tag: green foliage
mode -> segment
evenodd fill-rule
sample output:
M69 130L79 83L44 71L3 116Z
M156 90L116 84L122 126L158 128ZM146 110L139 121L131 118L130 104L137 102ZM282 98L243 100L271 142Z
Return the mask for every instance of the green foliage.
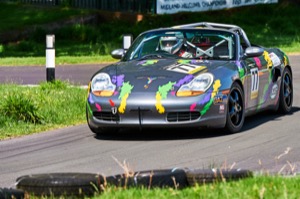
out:
M0 112L1 112L7 117L8 117L17 122L21 121L22 122L27 122L35 124L41 124L42 122L43 117L40 115L38 106L32 101L31 95L30 93L22 92L10 92L12 93L8 93L8 95L4 96L4 100L2 105L0 108ZM3 122L3 117L2 120Z
M44 82L40 83L40 90L45 91L49 91L54 89L57 90L64 90L68 88L68 86L70 86L68 82L66 82L59 80L54 80L56 81L48 82Z
M87 93L86 89L69 85L69 83L57 80L53 82L42 82L39 86L33 87L21 86L10 84L0 85L0 91L2 95L0 99L0 140L5 138L19 136L51 129L52 128L77 124L85 122L85 102Z
M98 23L84 24L79 20L77 24L73 25L63 26L50 32L55 34L55 40L56 56L98 56L109 55L113 49L122 48L122 35L129 33L136 37L142 32L150 29L204 21L235 24L242 27L248 35L249 38L252 43L268 47L279 47L286 52L299 52L300 40L300 35L299 28L300 24L299 15L299 5L292 4L287 1L280 1L280 3L274 4L261 4L253 6L247 6L229 9L203 12L183 12L174 14L150 15L144 15L143 20L138 22L123 20L124 18L118 20L112 17L108 22L99 17ZM1 57L37 57L45 56L45 35L50 33L38 25L69 18L74 16L83 15L96 12L93 10L85 10L71 9L42 7L37 9L29 5L25 6L21 4L4 4L2 3L0 7L0 17L5 20L0 20L0 33L4 31L13 30L23 27L32 28L31 24L35 24L36 28L28 37L16 42L1 45L0 54ZM69 6L70 0L65 0L65 7ZM98 12L99 16L104 13ZM14 15L7 14L13 12ZM252 13L255 9L255 14Z

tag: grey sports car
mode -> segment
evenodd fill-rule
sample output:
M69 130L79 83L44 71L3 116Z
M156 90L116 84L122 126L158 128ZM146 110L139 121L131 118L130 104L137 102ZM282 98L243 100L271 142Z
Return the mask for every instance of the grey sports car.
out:
M124 37L123 48L112 51L112 56L120 61L102 68L92 76L90 81L86 106L86 112L87 122L92 132L96 134L114 132L121 128L131 127L144 128L154 127L158 128L171 127L198 128L203 127L224 129L229 133L235 133L242 129L245 117L263 110L270 109L284 113L291 112L293 100L293 90L292 69L287 55L278 48L267 48L251 44L242 28L235 25L204 22L181 25L174 27L155 29L141 33L131 44L132 37L128 36Z

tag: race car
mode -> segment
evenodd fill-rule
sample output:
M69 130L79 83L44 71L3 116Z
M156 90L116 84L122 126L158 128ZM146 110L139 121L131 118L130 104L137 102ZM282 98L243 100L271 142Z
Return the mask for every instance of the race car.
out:
M113 57L120 60L99 70L91 77L88 89L88 95L86 103L86 116L88 125L92 132L98 134L115 132L122 128L164 128L168 127L181 128L195 128L200 130L204 128L219 128L228 133L235 133L241 131L246 116L268 109L286 114L291 111L293 100L293 88L292 69L287 55L278 48L268 48L250 43L245 31L240 27L235 25L206 22L201 22L151 30L141 33L131 44L132 38L128 35L124 36L123 49L117 49L112 52Z

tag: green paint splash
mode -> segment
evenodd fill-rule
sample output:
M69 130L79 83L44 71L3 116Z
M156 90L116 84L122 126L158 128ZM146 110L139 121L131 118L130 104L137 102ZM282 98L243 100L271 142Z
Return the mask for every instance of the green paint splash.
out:
M133 87L129 82L124 82L121 88L120 95L119 94L119 99L123 98L126 94L130 94L132 89L133 89L134 85Z
M158 91L160 94L162 99L166 99L167 97L168 92L172 89L174 84L176 84L176 82L168 82L168 83L162 86L159 86Z

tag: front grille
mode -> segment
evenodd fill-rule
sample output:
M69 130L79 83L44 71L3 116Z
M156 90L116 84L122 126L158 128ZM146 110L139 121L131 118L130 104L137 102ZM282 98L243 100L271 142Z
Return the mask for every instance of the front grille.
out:
M112 112L107 112L101 111L103 112L93 112L93 116L100 120L109 121L114 121L112 122L120 121L119 115L117 114L112 114Z
M170 122L179 122L188 121L197 120L201 116L200 112L172 112L167 114L167 121Z

